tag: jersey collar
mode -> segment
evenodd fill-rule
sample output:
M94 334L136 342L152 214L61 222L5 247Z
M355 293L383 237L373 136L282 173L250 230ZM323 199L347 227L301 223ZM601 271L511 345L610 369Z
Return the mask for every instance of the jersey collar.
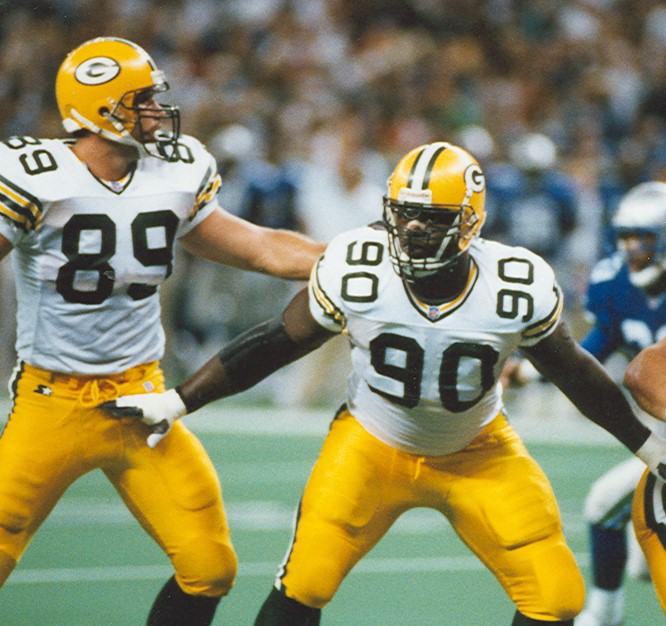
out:
M462 306L471 293L480 273L477 265L473 258L471 258L470 269L467 281L461 293L455 299L439 304L432 304L423 302L412 290L407 282L402 281L407 295L411 303L418 312L430 322L435 322L449 315Z

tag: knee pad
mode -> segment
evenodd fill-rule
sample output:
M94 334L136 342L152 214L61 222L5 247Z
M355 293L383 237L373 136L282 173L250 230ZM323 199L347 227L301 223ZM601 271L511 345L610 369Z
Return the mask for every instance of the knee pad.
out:
M238 563L236 554L230 544L226 542L201 538L193 540L186 544L172 558L176 579L183 591L192 595L201 595L211 597L221 597L227 595L233 586L237 573Z
M518 601L516 603L520 612L533 619L564 621L573 619L583 609L585 598L585 590L584 581L573 555L565 544L559 543L546 546L531 555L533 559L533 571L537 591L529 604Z

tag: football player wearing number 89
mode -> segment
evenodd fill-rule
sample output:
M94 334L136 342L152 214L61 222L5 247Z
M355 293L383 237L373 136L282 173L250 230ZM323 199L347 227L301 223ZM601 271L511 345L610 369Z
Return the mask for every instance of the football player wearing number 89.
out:
M335 417L299 504L292 542L255 624L291 626L319 624L321 609L332 599L346 575L378 542L402 513L417 506L437 509L497 579L516 606L513 625L571 624L584 604L584 581L563 535L557 504L548 480L506 420L498 378L506 358L519 348L592 420L607 429L657 471L666 454L666 443L637 420L619 389L596 360L575 343L561 318L563 299L550 266L528 250L478 238L485 216L485 179L477 161L465 151L442 141L416 148L401 159L389 180L382 224L343 233L332 241L312 273L309 288L296 295L279 318L262 324L234 340L185 382L166 393L123 397L108 405L113 415L134 415L162 435L179 417L216 398L239 392L342 331L351 339L353 367L346 402Z
M173 244L177 238L188 251L208 259L285 278L305 280L324 247L296 233L260 228L222 211L216 197L220 181L214 159L196 139L179 134L179 109L158 103L155 98L168 87L164 76L144 49L123 39L101 38L85 42L67 56L56 76L56 95L65 129L74 136L67 140L12 138L0 144L0 259L12 251L18 292L17 367L10 385L13 402L9 421L0 439L0 586L8 578L28 543L67 487L81 475L100 467L139 522L170 558L175 572L158 596L148 618L149 624L209 625L220 598L230 591L237 568L215 470L199 441L181 425L159 449L145 446L147 427L134 420L115 420L96 407L102 402L122 395L165 390L160 364L165 335L160 323L159 286L171 273Z

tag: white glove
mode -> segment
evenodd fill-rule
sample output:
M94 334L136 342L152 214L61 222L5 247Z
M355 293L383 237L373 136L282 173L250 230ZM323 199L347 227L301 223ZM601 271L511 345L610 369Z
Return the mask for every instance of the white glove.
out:
M644 462L655 476L663 481L666 481L666 440L653 432L644 443L634 454Z
M122 396L112 401L100 405L115 417L132 417L137 418L150 427L151 434L147 438L147 444L150 448L154 448L162 438L167 435L175 421L185 415L187 411L182 399L175 389L171 389L163 393L153 393Z

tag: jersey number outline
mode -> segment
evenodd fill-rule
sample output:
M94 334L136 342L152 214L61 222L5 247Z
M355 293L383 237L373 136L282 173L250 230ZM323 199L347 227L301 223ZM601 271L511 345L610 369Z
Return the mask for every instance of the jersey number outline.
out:
M76 214L64 226L62 232L62 252L69 261L59 268L56 280L56 289L67 302L93 305L100 304L111 295L115 282L115 271L108 261L116 254L116 225L107 214ZM145 267L166 266L165 279L172 273L173 245L178 224L178 217L170 210L137 213L131 225L133 256ZM128 286L128 295L134 300L140 300L155 294L158 286L139 283L133 283ZM75 287L77 272L91 272L98 275L95 290L82 290ZM81 240L84 232L99 232L99 250L95 252L80 252ZM148 247L148 229L163 227L166 241L164 247L154 248Z
M442 353L439 370L438 385L440 401L447 410L456 413L464 411L475 405L495 383L494 368L500 355L491 345L472 342L456 342L447 346ZM392 402L411 409L416 407L420 401L424 364L425 351L414 338L388 332L384 332L372 339L369 345L372 367L379 374L397 381L403 384L403 396L395 395L369 384L371 390ZM459 388L459 374L464 358L471 367L478 365L478 371L471 376L478 379L480 384L473 397L463 398ZM388 361L389 354L393 355L391 361L399 360L404 362L403 366ZM403 354L404 358L396 359L397 354Z
M440 401L447 410L456 413L467 410L480 401L496 381L494 369L500 355L491 345L474 342L455 342L446 347L441 355L438 383ZM370 363L377 374L403 384L403 394L399 396L367 383L372 391L392 402L411 409L416 407L420 401L425 355L425 350L414 338L389 332L382 332L370 341ZM370 271L356 270L342 275L341 297L348 302L373 302L378 296L379 278ZM497 292L496 314L503 319L513 319L520 315L522 323L529 321L534 313L534 302L531 294L519 288L502 288ZM499 279L511 285L531 285L534 281L534 264L528 259L517 257L499 259L497 269ZM358 250L359 241L352 241L347 248L346 262L348 266L377 266L382 262L385 246L377 242L363 242ZM460 366L467 367L467 380L478 380L478 385L472 397L463 397L459 385Z
M67 302L92 305L100 304L111 295L115 282L115 271L108 261L116 254L116 225L107 214L76 214L63 226L61 250L69 261L59 268L56 280L56 289ZM145 267L166 266L165 279L172 273L173 245L178 224L178 218L171 210L138 213L131 225L133 256ZM19 161L28 175L35 175L55 170L59 167L54 157L46 149L39 148L19 155ZM158 286L132 282L128 287L128 294L134 300L140 300L155 294ZM2 142L11 149L20 150L28 146L41 146L41 140L26 136L13 136ZM82 290L74 287L78 271L97 273L97 283L95 290ZM100 233L99 251L90 253L80 251L82 234L89 231ZM163 227L167 241L161 248L151 248L148 244L148 229ZM192 164L194 158L188 147L178 142L177 160Z

